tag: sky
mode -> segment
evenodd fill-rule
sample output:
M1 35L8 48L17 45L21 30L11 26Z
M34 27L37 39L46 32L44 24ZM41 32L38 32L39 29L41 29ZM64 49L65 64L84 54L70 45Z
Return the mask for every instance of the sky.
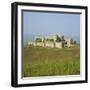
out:
M26 43L32 40L34 36L41 35L55 35L57 34L62 35L62 34L67 38L72 38L77 41L79 42L80 40L80 14L63 13L54 13L40 12L24 11L23 12L23 37L24 43Z

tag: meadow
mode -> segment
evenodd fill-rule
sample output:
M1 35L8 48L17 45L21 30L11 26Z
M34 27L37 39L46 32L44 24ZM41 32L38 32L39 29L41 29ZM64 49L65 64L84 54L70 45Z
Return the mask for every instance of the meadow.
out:
M56 48L42 47L37 46L37 47L32 46L26 47L23 48L23 66L22 64L23 72L23 77L31 77L46 76L66 75L79 75L80 73L80 49L79 45L74 46L76 47L70 48L66 48L68 47L60 49Z

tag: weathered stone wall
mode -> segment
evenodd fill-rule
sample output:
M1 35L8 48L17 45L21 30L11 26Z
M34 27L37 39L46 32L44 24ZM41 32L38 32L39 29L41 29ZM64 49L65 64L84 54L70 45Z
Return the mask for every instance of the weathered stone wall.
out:
M63 43L61 42L56 42L55 45L55 47L60 48L64 47L63 46Z
M45 47L51 47L51 48L55 47L53 42L45 42Z
M49 47L53 48L54 47L58 48L69 47L73 47L74 45L74 43L71 43L74 41L72 39L68 39L64 40L64 38L59 41L57 41L57 37L55 36L45 36L47 37L44 36L40 37L36 37L34 38L34 42L32 43L28 43L33 45L36 46ZM42 40L40 41L36 41L37 38L40 38ZM60 36L60 38L61 38L61 37Z
M36 46L43 46L44 47L45 46L43 42L34 42L33 45Z
M40 42L34 42L33 45L36 46L48 47L55 48L53 47L59 48L63 48L64 47L62 42L54 42L56 43L52 42L44 42L46 43Z

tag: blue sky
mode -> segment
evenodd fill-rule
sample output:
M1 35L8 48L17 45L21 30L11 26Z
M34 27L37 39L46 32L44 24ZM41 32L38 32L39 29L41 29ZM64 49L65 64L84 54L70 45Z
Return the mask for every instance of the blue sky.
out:
M59 35L63 34L66 38L68 37L73 38L78 41L80 41L80 14L63 13L55 13L39 12L23 11L23 39L25 43L29 41L36 35L50 35L61 34Z

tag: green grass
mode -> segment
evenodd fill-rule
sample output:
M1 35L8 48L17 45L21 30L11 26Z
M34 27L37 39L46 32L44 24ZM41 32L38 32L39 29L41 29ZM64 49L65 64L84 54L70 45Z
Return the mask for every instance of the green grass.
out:
M63 75L76 75L80 74L80 49L78 44L77 46L76 46L73 48L64 48L60 49L56 48L40 47L35 47L31 46L23 49L23 76L26 77L44 76L48 76Z

